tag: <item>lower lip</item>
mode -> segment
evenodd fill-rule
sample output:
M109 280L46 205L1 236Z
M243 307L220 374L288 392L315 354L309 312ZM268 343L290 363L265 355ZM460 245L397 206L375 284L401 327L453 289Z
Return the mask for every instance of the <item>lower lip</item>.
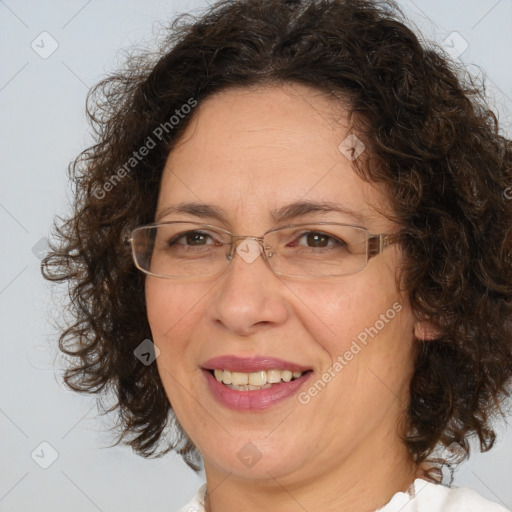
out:
M238 391L230 389L220 382L207 370L202 370L205 376L211 392L218 401L223 405L231 409L250 411L261 410L269 408L278 403L295 394L298 390L309 378L312 372L308 372L304 374L299 378L289 382L282 382L265 389L248 391Z

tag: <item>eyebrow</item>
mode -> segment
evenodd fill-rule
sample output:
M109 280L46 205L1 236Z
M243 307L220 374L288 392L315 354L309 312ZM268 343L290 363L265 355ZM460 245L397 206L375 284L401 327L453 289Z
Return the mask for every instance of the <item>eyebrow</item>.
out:
M271 216L274 222L278 223L302 216L312 213L319 212L328 213L332 212L341 213L349 216L359 223L363 223L366 220L364 216L339 204L328 202L298 201L271 211ZM211 204L193 203L181 203L169 206L162 209L156 213L155 220L157 223L164 217L170 214L189 214L201 218L215 219L227 224L227 213L221 208Z

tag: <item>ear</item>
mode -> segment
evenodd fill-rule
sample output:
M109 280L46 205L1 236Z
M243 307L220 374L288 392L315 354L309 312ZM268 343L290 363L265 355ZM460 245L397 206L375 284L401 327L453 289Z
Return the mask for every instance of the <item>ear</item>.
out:
M433 326L431 322L427 320L420 321L418 320L415 325L414 329L414 333L417 338L424 341L431 341L437 339L440 335L439 330Z

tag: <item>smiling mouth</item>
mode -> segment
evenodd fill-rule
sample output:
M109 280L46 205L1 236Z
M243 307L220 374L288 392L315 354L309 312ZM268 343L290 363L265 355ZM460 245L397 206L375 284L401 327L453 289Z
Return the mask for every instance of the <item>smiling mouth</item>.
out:
M304 375L311 372L311 370L304 371L278 370L277 369L265 370L247 373L230 371L221 369L208 370L215 378L219 382L226 386L227 388L238 391L255 391L263 389L267 389L277 385L299 379Z

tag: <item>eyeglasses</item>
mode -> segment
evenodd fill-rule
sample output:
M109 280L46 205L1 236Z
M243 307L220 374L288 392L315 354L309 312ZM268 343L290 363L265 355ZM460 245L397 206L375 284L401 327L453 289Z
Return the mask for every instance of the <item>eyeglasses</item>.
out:
M247 263L253 263L261 254L267 265L276 275L297 278L328 278L354 274L365 268L370 258L381 253L383 249L393 243L391 234L371 234L366 228L352 225L326 222L289 225L268 230L262 237L246 236L236 236L224 229L211 225L181 221L171 221L151 224L135 228L125 242L131 246L134 263L142 272L155 277L174 279L201 278L219 276L226 270L236 251Z

